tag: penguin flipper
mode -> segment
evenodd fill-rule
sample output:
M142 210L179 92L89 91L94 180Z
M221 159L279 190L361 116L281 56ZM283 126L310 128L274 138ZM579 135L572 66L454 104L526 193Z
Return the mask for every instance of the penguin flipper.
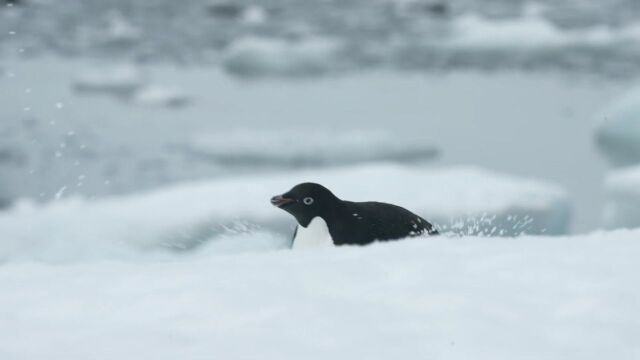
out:
M298 226L296 226L292 237L291 240L290 248L293 248L293 245L297 234L298 228Z

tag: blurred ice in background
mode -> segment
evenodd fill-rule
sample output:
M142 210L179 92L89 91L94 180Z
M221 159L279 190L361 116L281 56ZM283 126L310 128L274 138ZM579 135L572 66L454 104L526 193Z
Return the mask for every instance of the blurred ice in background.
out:
M424 211L423 217L437 219L441 228L460 226L470 233L499 234L588 232L602 227L639 226L637 184L621 187L616 168L640 163L640 98L632 92L640 67L640 3L635 0L578 1L376 0L295 1L283 0L245 1L89 0L66 2L47 0L6 0L0 5L0 220L0 229L16 241L39 238L41 223L61 221L63 231L73 228L86 236L73 221L87 215L96 223L105 204L139 202L148 196L163 199L163 194L180 193L182 197L158 202L155 208L136 207L141 227L159 211L164 219L193 207L198 215L175 224L186 233L199 232L175 246L190 247L194 240L207 241L215 228L235 219L286 234L291 226L283 216L274 220L266 198L301 179L314 181L328 176L342 196L356 200L379 199L383 188L391 201L402 201ZM514 226L483 221L509 215L526 217L525 224ZM415 175L389 177L380 169L396 164ZM189 186L211 188L210 196L194 196ZM235 201L253 205L255 212L235 208ZM237 193L219 193L231 184ZM67 212L64 219L55 218L57 211ZM60 232L60 241L74 236ZM236 209L220 216L226 206ZM448 191L452 180L458 190ZM91 230L101 234L101 224Z

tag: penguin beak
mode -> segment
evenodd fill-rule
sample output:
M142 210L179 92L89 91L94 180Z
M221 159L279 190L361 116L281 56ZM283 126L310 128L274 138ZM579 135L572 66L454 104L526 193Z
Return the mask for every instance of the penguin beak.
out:
M277 207L281 207L287 204L291 203L295 201L294 199L285 197L282 195L278 195L271 198L271 203L272 205Z

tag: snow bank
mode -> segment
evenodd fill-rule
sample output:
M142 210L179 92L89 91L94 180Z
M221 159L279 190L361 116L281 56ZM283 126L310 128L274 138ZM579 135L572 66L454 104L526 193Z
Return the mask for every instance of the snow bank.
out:
M341 58L343 48L339 41L327 38L307 38L296 40L288 40L271 38L251 37L244 37L235 41L226 52L223 61L223 68L233 75L245 77L276 76L292 76L290 77L320 75L340 68Z
M227 233L243 233L248 225L279 233L283 239L290 239L294 223L292 216L270 206L270 196L284 192L299 182L312 181L324 184L338 196L353 201L373 200L394 203L408 208L439 225L442 230L458 233L497 235L512 235L524 232L558 234L567 232L569 217L569 205L564 191L556 186L535 181L502 175L480 169L464 167L438 170L428 170L390 165L375 165L320 171L290 172L278 175L235 177L174 186L150 192L95 201L72 199L41 206L22 204L0 215L0 261L23 257L55 261L102 257L119 257L124 253L136 253L166 250L189 250Z
M596 129L595 136L598 146L603 153L613 164L620 165L626 165L640 162L640 88L635 88L621 98L609 105L596 116L599 123Z
M585 359L636 359L640 353L640 314L637 310L640 287L634 286L640 267L640 231L618 231L591 235L562 238L537 237L505 238L418 239L370 246L210 257L193 255L180 260L136 263L102 262L57 266L35 263L4 264L0 272L1 310L0 353L3 359L216 359L389 359L398 357L417 359Z
M607 201L604 213L604 225L608 228L629 228L640 227L640 166L635 166L611 172L607 177L605 181L605 189L607 197Z
M192 142L186 146L186 151L201 158L228 166L280 168L285 167L293 168L315 166L341 165L377 161L386 161L409 162L432 160L439 154L437 148L423 136L401 136L386 131L364 130L339 131L315 130L259 130L239 129L233 131L199 134L194 137Z

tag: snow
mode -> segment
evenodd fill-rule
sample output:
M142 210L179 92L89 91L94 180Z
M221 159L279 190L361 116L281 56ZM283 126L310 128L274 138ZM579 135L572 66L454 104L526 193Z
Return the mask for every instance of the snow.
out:
M339 197L353 201L383 201L406 207L438 225L445 232L496 235L512 235L524 232L558 234L565 233L568 229L570 211L567 196L559 186L543 182L509 176L471 167L425 169L386 164L333 169L289 172L279 174L261 175L258 180L255 175L231 177L177 185L132 195L95 200L73 198L39 206L25 201L0 214L0 233L3 237L0 249L0 261L22 257L53 261L67 261L89 258L116 258L146 252L193 249L220 236L246 232L245 228L255 226L268 232L275 232L290 240L295 222L290 215L270 205L269 199L274 195L282 193L301 182L314 181L325 185Z
M640 314L637 310L640 288L636 286L640 251L640 230L565 237L482 238L477 237L418 239L368 246L216 256L204 252L163 261L131 262L101 262L51 265L35 262L12 262L0 267L0 318L0 357L13 360L40 359L236 359L387 359L397 357L423 359L610 359L629 360L640 357Z
M607 106L601 111L596 116L598 123L595 132L595 137L600 150L614 165L626 165L640 162L640 86L629 91L624 95Z
M604 211L604 225L608 228L629 228L640 227L640 166L633 166L613 171L606 176L605 183L605 189L607 196L607 201Z
M264 130L241 128L229 131L197 134L186 146L186 151L202 158L230 166L249 166L253 169L262 168L300 167L341 165L377 161L415 162L432 160L438 156L438 151L429 137L421 134L400 136L391 132L370 129L366 130L357 130L299 129Z
M283 76L312 76L340 69L341 55L344 51L342 44L338 41L330 38L312 37L290 40L252 36L238 39L234 41L225 54L223 61L223 66L225 70L234 75L245 77Z

